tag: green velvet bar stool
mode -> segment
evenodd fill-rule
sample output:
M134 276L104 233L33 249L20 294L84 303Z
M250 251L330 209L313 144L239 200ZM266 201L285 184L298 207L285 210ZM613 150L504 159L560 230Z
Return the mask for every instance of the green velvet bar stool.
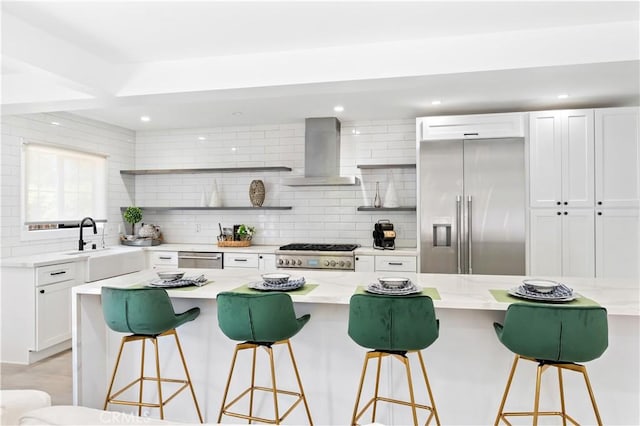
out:
M164 420L164 406L179 393L189 387L200 423L204 422L200 411L176 329L181 325L197 318L200 312L199 308L195 307L180 314L175 313L170 299L165 289L158 288L129 289L106 287L102 287L102 300L103 316L109 328L116 332L133 334L122 337L120 347L107 393L103 409L107 409L108 404L138 406L138 416L142 415L142 407L159 408L160 418ZM119 390L112 393L114 383L125 344L141 340L140 376ZM160 371L160 363L158 347L158 337L173 336L183 365L186 379L162 378ZM154 345L155 362L155 376L145 376L145 348L147 339ZM143 391L145 381L154 381L157 387L158 402L143 402ZM119 395L139 383L138 399L134 401L118 399ZM182 384L169 398L163 398L162 383Z
M418 425L417 408L428 410L427 426L434 417L437 425L441 425L421 352L435 341L439 334L439 323L436 318L432 298L423 295L409 296L391 296L360 294L354 294L350 300L348 334L358 345L372 350L366 354L352 417L351 424L355 426L362 415L373 405L371 423L375 422L378 401L382 401L411 407L414 424ZM379 396L379 385L382 359L390 356L398 360L405 366L410 400L406 401ZM413 353L417 355L428 394L430 406L416 403L414 394L408 353ZM373 359L378 359L374 395L359 412L359 407L363 384L366 377L368 362Z
M217 422L220 423L223 415L254 421L276 424L280 424L302 400L310 424L313 424L309 408L289 339L298 333L310 319L309 314L296 318L291 298L288 294L279 292L259 294L247 294L228 292L222 292L217 297L219 327L229 339L242 342L236 345ZM276 383L273 346L286 344L300 392L278 389ZM227 397L235 366L238 352L248 349L252 350L251 384L248 388L227 404ZM259 346L268 353L271 377L271 387L255 386L256 363L256 350ZM255 391L272 393L275 418L271 419L253 415L254 395ZM229 409L249 393L249 414L233 412ZM278 399L278 393L296 397L295 402L281 415Z
M515 356L495 422L497 426L501 420L508 424L507 416L533 416L533 424L537 425L539 416L560 416L565 426L567 420L577 426L577 421L566 413L562 374L562 370L578 371L583 375L598 425L602 425L601 419L585 366L578 363L591 361L601 356L608 346L608 326L606 309L598 306L585 307L516 303L508 307L503 325L494 322L494 327L499 339ZM504 412L504 407L519 359L532 361L538 364L533 412ZM553 367L557 370L560 395L561 411L539 411L540 384L542 375L545 370Z

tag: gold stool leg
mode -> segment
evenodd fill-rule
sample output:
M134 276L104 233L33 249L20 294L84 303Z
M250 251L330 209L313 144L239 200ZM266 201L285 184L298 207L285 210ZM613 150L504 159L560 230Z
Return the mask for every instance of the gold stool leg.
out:
M121 338L121 342L116 361L108 389L103 408L103 410L106 410L111 398L111 394L116 374L118 369L122 354L124 345L126 341L126 337Z
M203 423L203 419L198 404L193 386L187 366L182 349L178 336L177 332L174 328L170 334L173 334L175 339L176 345L178 349L183 366L186 377L192 396L196 410L200 423Z
M558 373L558 378L560 395L561 409L563 426L566 426L566 411L564 395L563 380L562 373L562 369L561 367L557 367Z
M498 426L503 415L503 412L506 401L514 375L519 359L519 355L516 354L512 365L503 396L498 412L497 416L494 423L495 426Z
M158 342L157 337L152 337L150 338L154 346L155 351L156 371L156 375L158 391L160 418L162 421L164 418L164 406L162 394L162 389L160 369L159 353L158 346Z
M217 421L217 423L221 423L221 420L226 402L227 397L230 384L234 370L235 365L240 345L236 345L228 377L223 396L223 398Z
M533 426L537 426L538 422L539 412L539 402L540 392L541 378L543 370L543 366L539 364L537 368L536 383L534 402L533 422Z
M406 372L409 391L410 400L414 424L416 426L418 425L417 417L417 413L413 388L410 368L409 361L408 357L406 355L402 357L402 361L405 367Z
M142 400L143 392L144 376L145 354L146 339L141 339L141 354L140 377L139 397L138 402L138 416L142 416Z
M378 357L375 385L373 405L372 414L372 418L371 422L374 423L375 421L377 409L377 405L379 394L379 382L381 369L382 353L377 353L377 359Z
M431 405L432 409L429 417L427 420L426 425L430 424L431 417L434 416L436 421L436 425L440 426L440 421L435 402L430 385L428 378L426 369L421 352L422 351L417 351L417 353L421 367L426 386L430 400Z
M271 374L272 378L272 384L274 404L275 418L275 424L280 424L280 420L278 404L277 391L274 360L273 355L273 351L272 347L264 347L268 353L269 357Z
M313 424L310 411L308 404L299 373L295 359L290 342L290 340L287 340L286 343L288 347L290 357L294 370L295 375L299 386L301 397L303 401L308 418L310 426L314 425Z
M250 400L249 413L249 417L253 417L253 405L255 389L255 372L256 360L257 348L254 346L252 349L252 360L251 381ZM252 419L249 419L248 422L250 424L252 423Z
M351 423L352 426L356 426L356 418L358 411L364 380L366 376L366 373L370 357L370 353L365 354L365 358L361 375L360 383L358 389L357 396L353 412Z
M600 415L599 410L598 410L595 398L586 369L586 367L582 366L580 366L580 371L582 372L589 394L594 411L597 421L598 425L601 426L603 425Z

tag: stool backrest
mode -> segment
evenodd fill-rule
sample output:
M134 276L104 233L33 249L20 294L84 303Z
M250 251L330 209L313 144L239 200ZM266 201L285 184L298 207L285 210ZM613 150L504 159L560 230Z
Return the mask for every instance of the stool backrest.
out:
M585 362L598 358L606 349L608 345L608 332L607 313L605 308L597 306L583 307L573 306L537 305L516 303L509 306L506 313L503 328L497 332L501 342L512 351L517 354L541 360L573 362Z
M219 327L228 338L238 341L263 342L268 343L290 338L300 330L304 324L301 324L297 321L291 298L287 293L248 294L229 292L224 292L217 295L218 317Z
M108 327L117 332L131 333L143 335L157 335L175 327L175 313L169 297L165 289L159 288L128 289L123 288L102 287L102 302L103 316Z
M423 295L402 297L377 295L355 294L350 299L348 334L357 344L366 348L390 351L420 350L429 346L437 339L439 332L432 299Z

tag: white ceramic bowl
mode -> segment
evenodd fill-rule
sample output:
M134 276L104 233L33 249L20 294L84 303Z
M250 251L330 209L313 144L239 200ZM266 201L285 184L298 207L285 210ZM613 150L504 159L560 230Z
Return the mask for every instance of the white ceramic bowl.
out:
M163 280L167 281L171 281L179 279L183 277L184 276L184 272L176 271L158 271L157 273L159 277Z
M275 285L280 285L285 284L289 281L290 275L285 273L269 273L267 274L262 274L261 276L264 282L268 284Z
M532 291L540 293L548 293L552 292L555 288L559 286L559 283L551 280L537 279L527 279L522 281L526 289Z
M389 289L400 289L405 287L409 284L410 280L408 278L398 277L382 277L377 279L383 287Z

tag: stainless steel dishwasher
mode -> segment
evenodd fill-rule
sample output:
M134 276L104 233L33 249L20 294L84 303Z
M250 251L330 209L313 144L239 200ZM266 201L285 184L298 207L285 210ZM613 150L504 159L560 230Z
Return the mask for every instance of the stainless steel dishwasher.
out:
M215 269L223 269L223 257L222 253L216 252L178 252L178 268L192 268Z

